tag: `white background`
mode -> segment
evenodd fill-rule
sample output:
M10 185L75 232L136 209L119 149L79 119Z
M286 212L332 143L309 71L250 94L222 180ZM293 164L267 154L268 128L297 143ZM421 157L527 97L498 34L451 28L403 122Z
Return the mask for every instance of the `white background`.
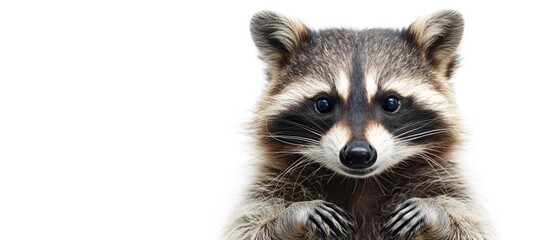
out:
M557 199L557 110L558 8L544 2L460 3L449 1L420 1L312 2L284 1L243 3L223 0L194 3L179 1L3 1L0 5L0 239L218 239L250 173L250 147L244 127L264 84L263 64L258 60L248 29L250 17L259 10L269 9L300 18L310 26L320 28L331 26L362 27L405 27L419 15L443 8L452 8L462 12L467 23L461 50L463 61L453 80L460 109L468 131L468 141L463 150L462 159L468 176L490 215L500 239L553 239L556 235L558 210Z

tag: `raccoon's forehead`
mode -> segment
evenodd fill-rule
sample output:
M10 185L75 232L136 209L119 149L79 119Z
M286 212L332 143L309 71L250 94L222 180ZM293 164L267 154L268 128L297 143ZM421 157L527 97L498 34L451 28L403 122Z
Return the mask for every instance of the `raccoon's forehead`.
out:
M288 68L287 75L311 75L332 78L341 70L351 74L356 74L360 72L375 72L380 79L389 79L408 76L432 75L430 68L414 42L401 31L389 29L372 29L359 31L343 29L329 29L318 31L311 31L308 41L304 42L302 46L294 56Z
M287 67L285 72L274 87L274 93L278 93L283 88L294 82L311 81L321 81L344 94L344 89L348 89L348 80L355 87L360 84L373 91L373 86L394 85L394 81L400 82L406 79L413 79L410 84L430 86L437 89L444 89L440 81L416 81L420 79L433 79L437 78L413 42L401 31L389 29L371 29L358 31L345 29L327 29L319 31L311 31L309 40L305 42L294 56L291 62Z

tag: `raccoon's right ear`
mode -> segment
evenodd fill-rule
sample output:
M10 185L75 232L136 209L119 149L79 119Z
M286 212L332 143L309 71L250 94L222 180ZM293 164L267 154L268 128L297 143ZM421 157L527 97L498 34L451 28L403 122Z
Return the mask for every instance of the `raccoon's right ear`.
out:
M268 66L273 72L281 69L287 65L303 42L307 40L309 35L309 30L302 22L297 19L287 17L271 11L262 11L255 14L251 20L250 27L252 38L260 53L260 57Z

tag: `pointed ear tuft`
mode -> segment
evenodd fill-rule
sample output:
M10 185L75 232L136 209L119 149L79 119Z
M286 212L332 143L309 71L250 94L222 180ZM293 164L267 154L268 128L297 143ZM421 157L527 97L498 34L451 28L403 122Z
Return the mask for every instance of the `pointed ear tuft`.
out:
M299 20L287 17L271 11L263 11L258 13L257 13L252 17L250 27L252 38L260 53L261 59L268 64L272 71L279 70L285 66L290 60L304 41L309 37L309 29Z
M407 32L419 47L421 52L431 65L435 71L448 78L451 74L457 60L457 56L456 52L462 38L464 26L464 21L462 16L459 12L452 10L442 10L427 16L418 18L415 22L410 25Z

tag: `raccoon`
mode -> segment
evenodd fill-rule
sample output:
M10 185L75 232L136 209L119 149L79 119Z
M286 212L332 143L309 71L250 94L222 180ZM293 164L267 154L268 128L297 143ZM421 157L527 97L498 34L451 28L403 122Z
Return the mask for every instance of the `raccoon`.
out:
M489 225L469 191L453 157L461 138L461 130L452 89L448 82L457 64L457 50L463 34L464 23L461 14L452 10L442 10L418 19L405 29L328 29L318 30L310 29L299 20L268 11L259 12L253 16L250 25L251 34L261 58L267 66L267 84L251 127L253 131L258 151L257 173L225 234L227 239L491 239Z

